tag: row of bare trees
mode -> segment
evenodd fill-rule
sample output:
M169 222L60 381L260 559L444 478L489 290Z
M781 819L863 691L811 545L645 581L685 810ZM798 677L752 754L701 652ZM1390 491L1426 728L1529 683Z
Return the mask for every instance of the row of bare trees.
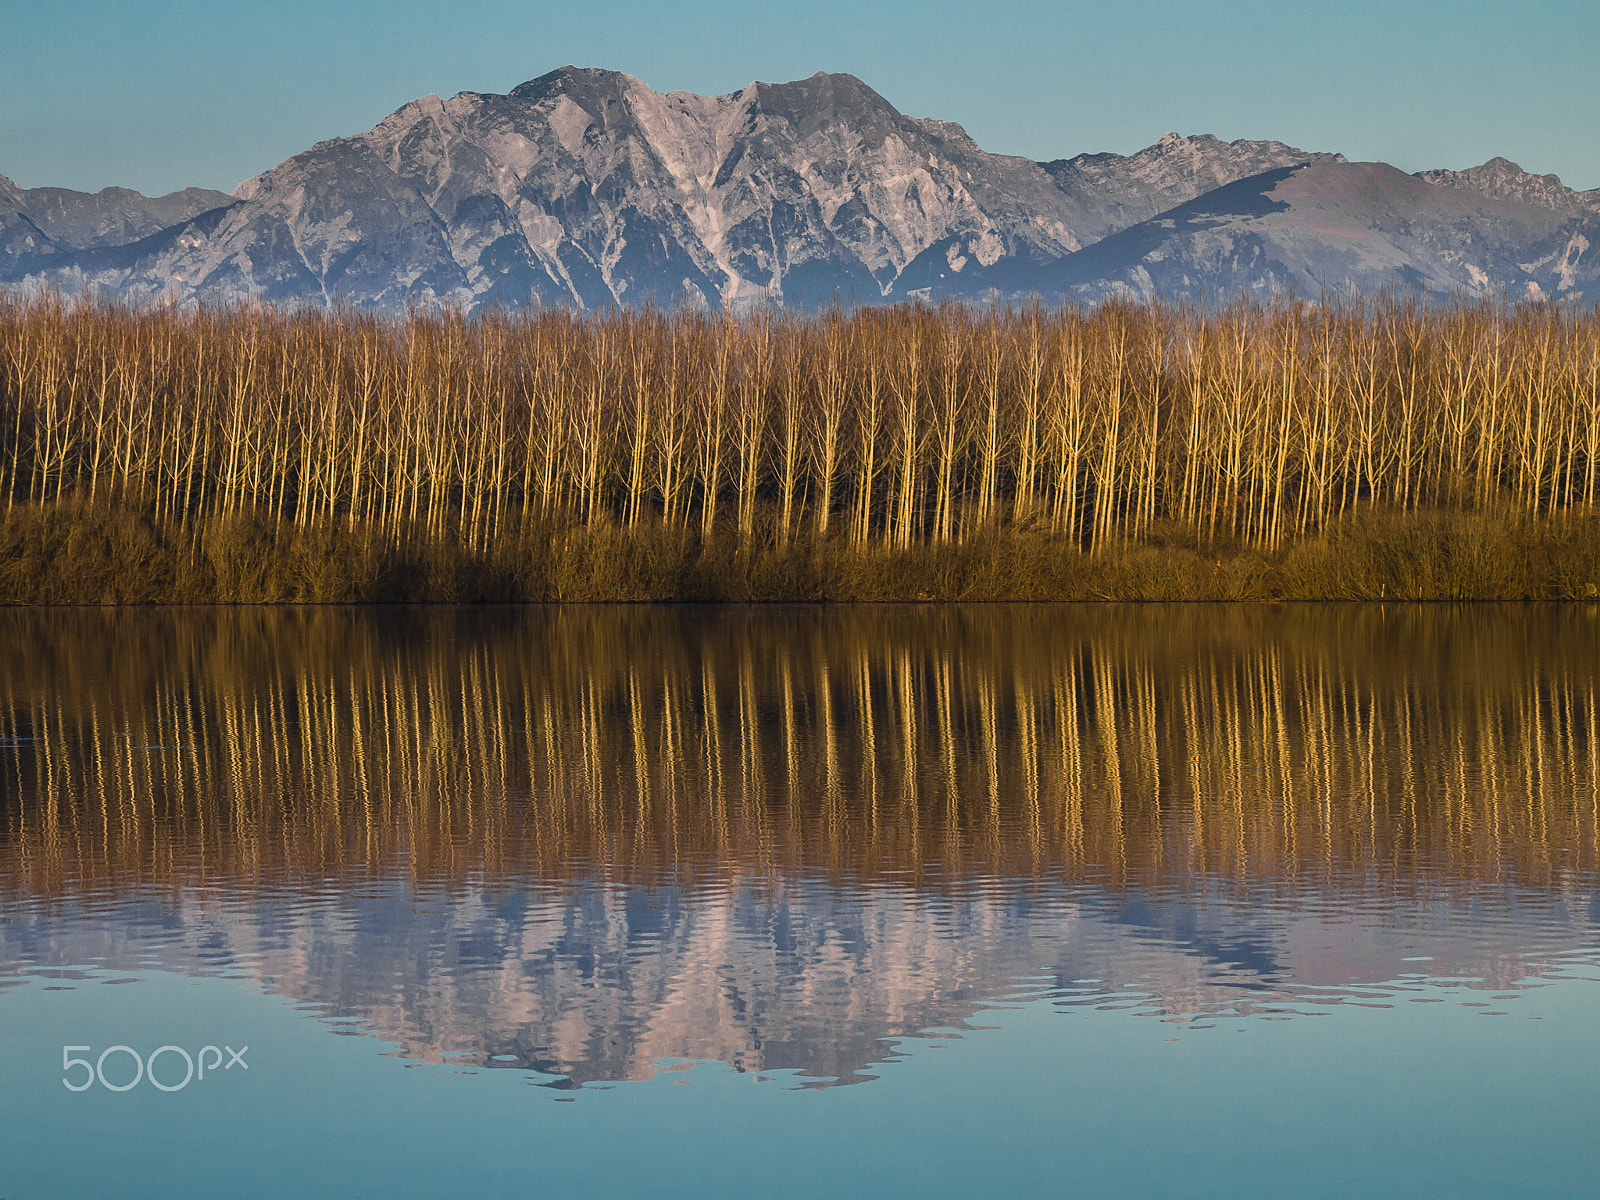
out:
M140 309L42 297L0 299L0 490L8 506L120 495L176 521L248 511L302 524L338 520L386 533L415 528L481 545L532 520L648 522L786 546L801 534L888 545L955 541L1000 523L1039 527L1092 548L1171 521L1201 537L1236 537L1268 549L1365 504L1399 507L1512 503L1533 514L1594 502L1600 463L1600 316L1557 306L1423 305L1396 300L1234 306L1217 312L1111 303L1094 310L904 306L802 316L764 310L739 318L687 310L383 315L244 307Z

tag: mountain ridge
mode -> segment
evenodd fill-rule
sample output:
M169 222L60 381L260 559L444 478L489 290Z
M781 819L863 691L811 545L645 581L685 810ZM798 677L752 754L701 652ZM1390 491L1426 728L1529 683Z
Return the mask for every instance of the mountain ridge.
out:
M227 194L203 188L186 188L153 198L123 187L108 187L92 194L59 187L22 188L0 174L0 278L10 268L56 256L70 256L76 252L129 244L232 202Z
M1462 170L1435 169L1415 173L1418 178L1447 187L1475 192L1482 195L1549 207L1566 212L1592 212L1600 215L1600 188L1579 192L1564 185L1556 174L1535 175L1503 157L1497 156L1480 165Z
M1093 300L1118 295L1273 293L1287 288L1417 286L1433 294L1493 291L1581 297L1594 276L1588 248L1600 234L1600 191L1581 194L1499 158L1467 171L1404 172L1275 142L1170 133L1135 154L1085 154L1044 162L987 152L956 122L905 115L856 76L820 72L788 83L755 82L721 97L657 91L623 72L565 66L500 93L428 95L402 105L367 132L323 141L238 185L231 196L194 189L154 199L107 188L93 204L59 188L25 193L0 176L0 276L19 286L103 291L137 298L210 296L398 308L421 301L463 306L565 303L589 308L645 302L732 306L1003 296ZM1210 211L1186 208L1211 195Z
M1385 164L1320 162L1284 168L1236 182L1119 233L1058 264L1053 282L1062 294L1089 301L1120 297L1209 300L1241 294L1265 298L1290 292L1313 298L1321 293L1373 292L1396 284L1438 297L1508 294L1517 299L1580 298L1599 273L1587 250L1600 239L1600 221L1462 188L1447 189Z

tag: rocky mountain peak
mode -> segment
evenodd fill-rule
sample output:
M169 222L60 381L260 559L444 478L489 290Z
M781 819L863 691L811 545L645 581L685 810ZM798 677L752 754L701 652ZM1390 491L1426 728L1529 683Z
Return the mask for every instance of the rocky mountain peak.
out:
M519 85L510 91L507 98L533 105L563 96L587 108L593 106L596 116L603 115L604 109L611 103L619 101L629 88L641 84L637 79L621 72L600 68L567 65ZM484 99L494 98L485 93Z
M1318 161L1344 162L1343 155L1308 152L1276 141L1237 140L1227 143L1210 134L1187 135L1169 131L1148 147L1133 154L1091 153L1040 164L1066 194L1083 198L1098 208L1099 224L1091 231L1097 238L1147 219L1217 188L1266 171Z
M686 295L708 304L740 304L774 295L876 299L930 286L958 260L986 267L1011 255L1052 258L1080 246L1076 205L1031 161L984 153L957 124L907 117L856 76L821 72L787 83L756 82L730 95L661 94L622 72L567 66L498 94L429 95L403 105L368 133L322 143L235 188L236 207L204 234L178 237L160 253L162 286L179 277L187 288L269 297L305 294L393 304L419 295L469 306L490 300L608 304L652 295L673 304Z
M1524 170L1517 164L1502 156L1496 156L1478 166L1459 171L1440 169L1417 172L1416 177L1441 186L1489 197L1536 205L1568 213L1600 212L1600 189L1580 193L1565 186L1556 174L1535 174Z

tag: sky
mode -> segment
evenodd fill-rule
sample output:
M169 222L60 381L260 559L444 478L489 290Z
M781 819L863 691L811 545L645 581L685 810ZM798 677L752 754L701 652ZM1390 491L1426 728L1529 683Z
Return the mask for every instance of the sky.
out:
M1581 189L1600 187L1600 92L1593 61L1600 44L1600 4L1593 0L1325 0L1129 0L810 0L803 4L716 0L562 0L558 3L499 0L288 0L220 5L211 0L0 0L0 172L24 187L54 185L89 190L120 184L154 195L189 185L227 189L324 138L362 133L410 99L430 93L502 92L565 64L623 70L657 89L726 94L754 80L784 81L822 70L851 72L908 114L957 121L987 150L1049 160L1087 151L1133 152L1170 131L1277 140L1415 169L1468 167L1499 154Z

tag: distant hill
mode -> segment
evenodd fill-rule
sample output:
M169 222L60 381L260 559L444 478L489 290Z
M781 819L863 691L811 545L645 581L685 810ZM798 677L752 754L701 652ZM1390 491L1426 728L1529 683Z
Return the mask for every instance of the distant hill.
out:
M1366 292L1397 284L1432 295L1509 293L1513 298L1580 296L1593 290L1600 263L1587 251L1600 240L1600 214L1498 198L1462 188L1442 186L1383 164L1320 162L1266 172L1223 187L1116 234L1053 265L1039 290L1093 300L1118 295L1216 300L1242 293L1265 297L1291 290L1313 299L1323 291Z
M0 277L31 269L81 250L126 245L234 201L228 194L207 189L188 188L159 197L148 197L126 188L111 187L94 194L53 187L24 189L0 175Z

